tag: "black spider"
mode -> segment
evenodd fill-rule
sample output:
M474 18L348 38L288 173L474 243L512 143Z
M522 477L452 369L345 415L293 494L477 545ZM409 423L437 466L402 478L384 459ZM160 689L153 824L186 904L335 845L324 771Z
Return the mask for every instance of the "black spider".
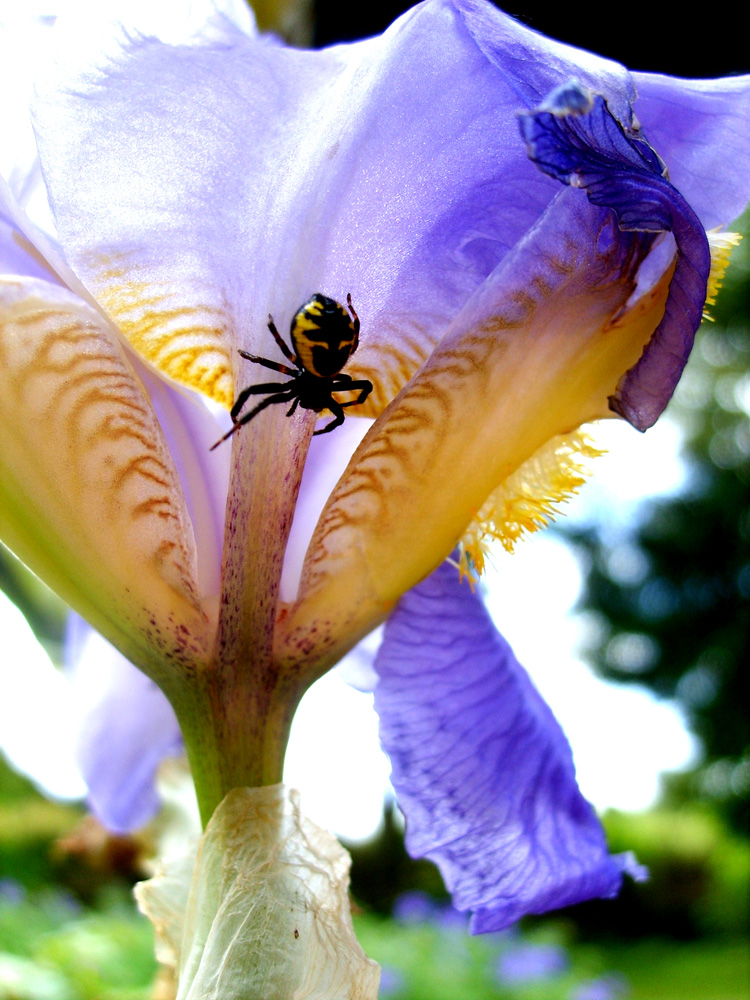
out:
M296 370L278 362L239 351L241 357L290 377L287 383L261 383L247 387L240 392L230 412L234 426L212 446L211 451L271 404L292 402L286 416L292 416L297 406L317 412L327 409L333 413L335 419L313 434L328 433L345 421L344 408L363 403L374 387L368 379L353 379L341 370L358 347L360 321L352 305L351 296L347 295L347 308L338 302L317 292L295 312L290 329L293 351L288 347L278 332L270 315L268 327L285 357L296 366ZM238 419L239 415L250 395L269 394L267 398ZM356 399L342 403L334 398L333 393L360 390Z

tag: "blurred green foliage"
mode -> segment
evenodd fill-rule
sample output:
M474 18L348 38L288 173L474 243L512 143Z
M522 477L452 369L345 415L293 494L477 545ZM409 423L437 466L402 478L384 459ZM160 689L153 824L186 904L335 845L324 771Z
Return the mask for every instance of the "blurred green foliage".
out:
M651 937L661 937L694 942L701 939L746 938L750 930L750 841L734 832L710 804L695 804L674 809L662 808L639 814L630 814L610 811L603 817L610 848L615 853L633 851L640 862L649 867L649 881L635 883L627 879L617 900L593 900L570 909L567 913L587 939L601 942L642 940Z
M63 891L49 891L30 895L18 901L9 901L0 895L0 1000L134 1000L149 997L156 970L152 929L148 922L137 914L129 896L109 896L105 905L93 910L84 909Z

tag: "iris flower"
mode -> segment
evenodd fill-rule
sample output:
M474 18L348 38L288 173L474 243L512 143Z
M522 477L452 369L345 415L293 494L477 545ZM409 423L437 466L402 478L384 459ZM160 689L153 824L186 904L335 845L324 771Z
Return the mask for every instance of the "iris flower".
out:
M566 738L466 581L481 565L488 536L510 542L548 517L551 506L579 484L582 423L618 415L643 431L656 421L676 387L705 305L719 282L728 242L705 234L737 217L750 195L750 78L692 82L639 73L532 33L482 0L425 0L376 38L315 52L295 50L259 36L237 12L215 11L165 35L122 30L93 53L84 43L62 47L38 84L32 120L55 233L46 237L24 213L21 181L2 188L0 515L1 539L165 694L180 722L206 831L197 863L163 875L173 909L145 889L145 904L162 928L161 953L180 968L180 995L373 996L378 975L356 949L345 914L346 863L331 840L300 818L296 800L280 787L284 749L295 706L309 685L384 621L375 697L411 852L437 861L458 908L472 911L473 931L497 930L523 915L618 891L624 872L641 875L633 858L609 856L597 818L579 792ZM271 405L211 453L218 432L197 394L226 410L260 371L237 352L276 357L267 317L284 333L299 305L317 292L354 305L362 321L360 346L345 370L375 387L335 433L318 438L306 465L315 413ZM367 430L345 465L340 456L358 427ZM330 491L319 485L339 462L343 473Z

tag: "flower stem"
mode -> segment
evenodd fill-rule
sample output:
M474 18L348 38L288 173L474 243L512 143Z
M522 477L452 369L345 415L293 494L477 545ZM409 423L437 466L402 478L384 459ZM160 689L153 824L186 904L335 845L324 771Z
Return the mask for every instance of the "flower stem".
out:
M173 700L184 737L204 825L230 789L280 784L292 717L306 685L301 683L299 667L279 664L273 655L281 572L314 420L310 412L289 417L279 406L248 425L232 439L232 461L223 550L222 587L214 652L202 673L185 679L188 690L179 692L179 705Z
M190 701L182 700L177 712L195 785L201 819L204 827L227 793L234 788L259 787L281 783L283 775L283 762L293 715L299 699L286 685L268 686L258 676L258 671L249 670L241 672L248 678L256 677L256 684L250 682L233 691L226 697L221 685L216 683L217 678L207 675L201 684L193 686Z

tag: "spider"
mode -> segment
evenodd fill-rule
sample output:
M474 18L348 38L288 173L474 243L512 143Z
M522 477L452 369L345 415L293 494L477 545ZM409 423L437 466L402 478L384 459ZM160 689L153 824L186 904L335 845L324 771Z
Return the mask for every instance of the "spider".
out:
M271 404L292 402L286 416L292 416L297 406L317 412L327 409L333 413L334 419L314 434L328 433L345 422L344 408L364 402L374 387L368 379L354 379L341 371L358 346L360 321L352 305L351 294L347 295L347 308L338 302L317 292L296 311L291 322L290 333L293 350L289 348L278 332L273 317L269 315L268 327L282 353L296 368L239 350L239 354L246 359L290 377L288 382L261 383L247 387L240 392L231 410L233 426L211 449L215 448ZM238 419L239 415L250 395L269 394L267 398ZM357 399L342 403L334 399L333 393L359 390Z

